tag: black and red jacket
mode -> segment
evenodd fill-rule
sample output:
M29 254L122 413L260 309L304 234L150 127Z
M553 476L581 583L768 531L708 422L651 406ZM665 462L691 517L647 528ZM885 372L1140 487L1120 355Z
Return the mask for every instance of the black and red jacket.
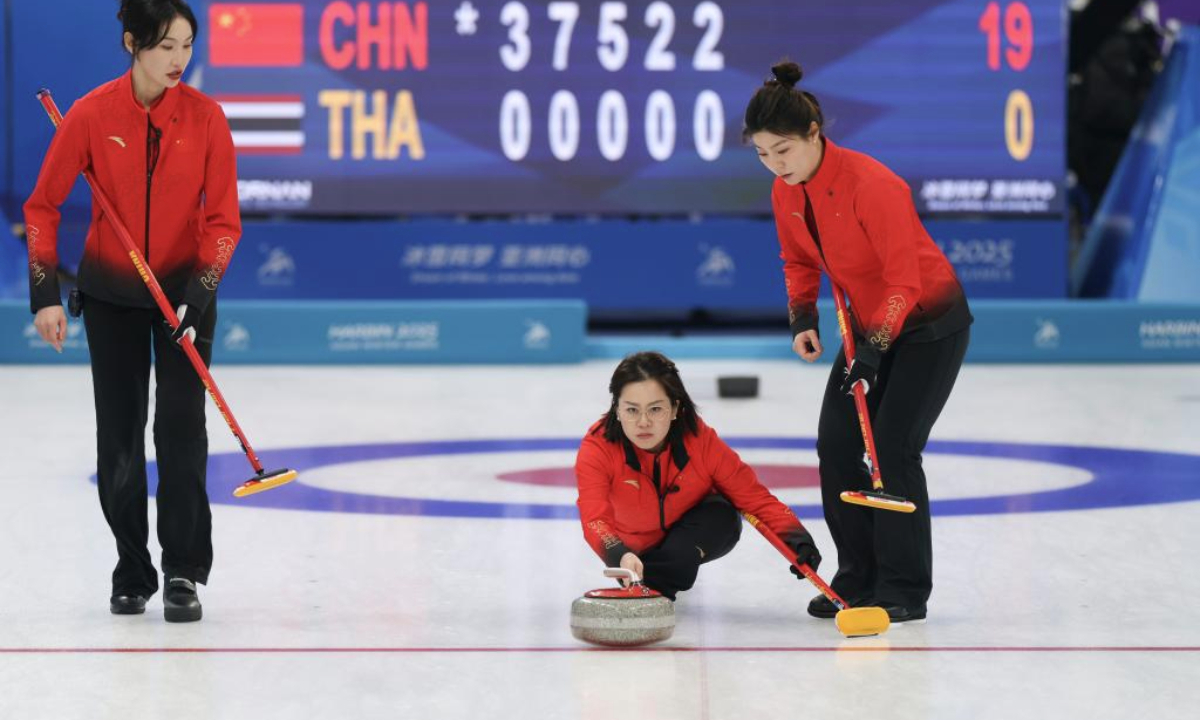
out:
M793 335L817 327L817 298L822 271L844 291L853 310L852 319L859 352L883 354L900 338L915 341L935 340L962 330L972 322L965 295L950 263L920 222L908 185L884 165L865 154L842 148L825 138L823 161L809 182L789 187L780 177L773 184L772 202L780 244L789 302L789 318ZM805 192L811 201L820 243L811 235L805 220Z
M183 302L202 311L211 300L241 235L234 147L227 121L218 103L184 84L167 89L148 112L135 97L130 72L89 92L69 109L52 140L35 187L24 208L29 249L31 307L33 311L62 302L56 276L59 208L84 169L89 167L172 304ZM127 306L154 307L154 303L115 230L95 201L79 274L80 291L103 300Z
M685 513L715 491L725 496L737 510L755 515L786 542L793 545L804 528L793 512L760 483L752 469L708 426L697 417L698 433L682 432L682 441L673 442L657 455L636 447L623 436L618 443L605 439L603 418L591 427L581 443L575 467L579 495L577 501L585 540L609 566L618 566L625 552L640 553L662 542L668 529Z

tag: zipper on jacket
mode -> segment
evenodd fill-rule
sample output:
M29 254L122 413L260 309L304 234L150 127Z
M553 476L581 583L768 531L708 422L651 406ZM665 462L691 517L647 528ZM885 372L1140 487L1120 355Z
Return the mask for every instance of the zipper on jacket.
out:
M665 533L668 529L665 525L665 495L662 490L661 481L660 468L657 454L653 459L653 466L652 480L656 489L656 495L658 499L660 527Z
M816 222L815 209L805 187L802 191L804 195L806 204L804 221L806 228L809 232L818 250L825 272L829 277L831 284L834 280L827 258L825 257L822 244L819 235L819 229ZM847 320L853 328L854 317L852 312L848 311L848 316ZM807 215L810 211L812 215L812 226L809 228Z
M146 150L147 155L146 190L144 253L144 259L148 267L150 260L150 243L151 193L152 178L159 157L160 143L162 132L154 126L148 114L147 117L147 127Z
M816 224L815 209L805 187L802 191L804 195L806 204L805 211L805 216L802 218L817 248L827 273L829 272L829 264L823 253L823 247L819 235L819 230ZM808 214L811 210L813 223L812 227L808 227Z

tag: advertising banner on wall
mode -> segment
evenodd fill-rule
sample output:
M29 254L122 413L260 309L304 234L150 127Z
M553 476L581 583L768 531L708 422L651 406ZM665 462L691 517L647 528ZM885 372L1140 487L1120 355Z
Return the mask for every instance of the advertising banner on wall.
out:
M266 223L249 225L222 285L222 296L245 299L403 299L572 298L585 300L590 312L647 311L687 312L693 309L782 312L786 305L775 225L771 220L706 219L700 223L682 220L519 222L497 221L461 223L451 221ZM1022 220L985 222L939 221L927 223L932 236L954 265L970 298L1064 297L1067 261L1063 226L1059 221Z

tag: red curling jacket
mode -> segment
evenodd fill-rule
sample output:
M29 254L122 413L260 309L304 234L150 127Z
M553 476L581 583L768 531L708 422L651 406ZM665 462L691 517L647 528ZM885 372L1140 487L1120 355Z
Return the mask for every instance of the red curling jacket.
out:
M918 217L907 183L879 162L862 153L844 149L825 138L824 157L815 175L806 183L789 187L780 177L773 182L772 198L789 301L789 317L793 335L818 326L816 302L822 270L843 289L853 310L852 321L859 351L884 353L901 337L917 342L935 340L960 331L972 322L965 295L949 261L929 236ZM805 220L805 192L811 201L820 243L812 237Z
M229 127L219 104L184 84L167 89L148 112L135 97L130 72L100 86L78 100L66 114L51 143L34 190L24 206L28 240L31 310L61 303L56 274L59 209L82 171L89 167L173 305L183 302L203 311L213 296L241 235L234 148ZM116 232L95 201L79 274L80 291L103 300L127 306L154 307L154 303ZM155 143L154 128L162 133Z
M676 521L713 491L722 494L740 511L752 513L790 545L794 545L795 534L805 530L795 514L760 483L752 469L699 417L697 434L684 433L682 442L671 443L669 449L656 455L638 448L623 437L618 443L605 440L603 418L591 427L581 443L575 467L579 495L577 500L585 540L609 566L618 566L625 552L639 553L660 543ZM659 484L654 483L656 462L658 466Z

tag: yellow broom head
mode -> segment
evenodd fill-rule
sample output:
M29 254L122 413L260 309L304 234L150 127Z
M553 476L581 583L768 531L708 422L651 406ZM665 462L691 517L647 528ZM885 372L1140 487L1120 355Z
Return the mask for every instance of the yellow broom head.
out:
M869 507L876 509L905 513L913 513L916 509L916 505L910 501L900 497L884 493L869 491L845 491L840 494L842 502Z
M839 611L835 617L835 623L838 630L846 637L863 637L884 634L890 626L890 620L886 611L879 607L862 607L860 608L850 608Z
M298 471L291 469L283 469L263 473L237 487L232 494L236 497L244 497L271 489L293 481L298 477Z

